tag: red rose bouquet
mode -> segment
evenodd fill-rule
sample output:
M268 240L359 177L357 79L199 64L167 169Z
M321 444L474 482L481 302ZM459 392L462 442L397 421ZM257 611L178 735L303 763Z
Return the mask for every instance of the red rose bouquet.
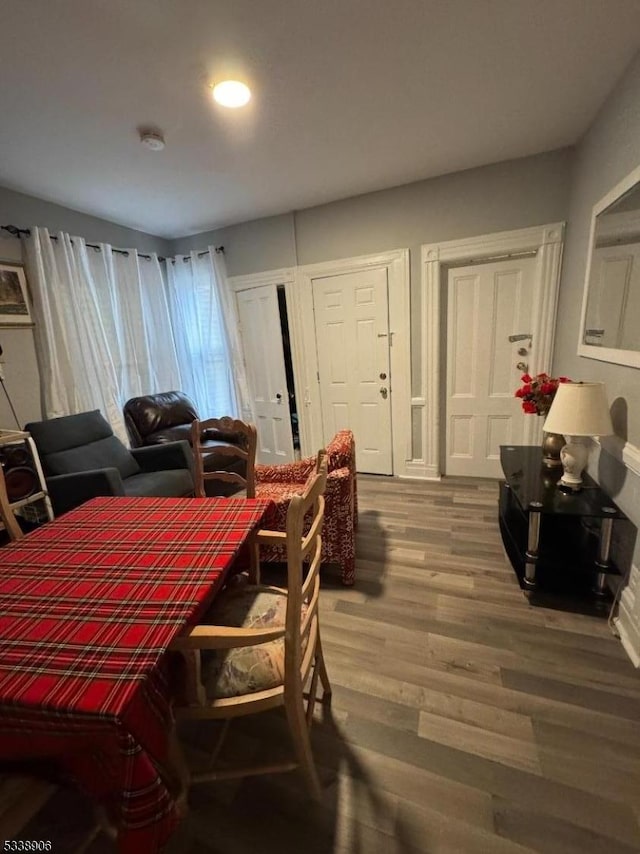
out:
M515 396L521 400L523 411L530 414L546 415L550 408L559 384L572 381L566 377L553 378L543 372L533 377L528 374L523 374L521 378L523 386L515 391Z

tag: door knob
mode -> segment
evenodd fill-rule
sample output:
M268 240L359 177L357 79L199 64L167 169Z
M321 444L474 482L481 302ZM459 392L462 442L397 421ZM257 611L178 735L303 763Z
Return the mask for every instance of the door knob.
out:
M516 368L520 371L524 371L525 373L528 369L528 364L522 361L520 361L516 364Z
M381 387L380 389L380 393L383 399L386 399L388 394L388 389L385 387Z
M282 394L280 393L276 393L276 400L279 402L277 403L281 402L282 398Z

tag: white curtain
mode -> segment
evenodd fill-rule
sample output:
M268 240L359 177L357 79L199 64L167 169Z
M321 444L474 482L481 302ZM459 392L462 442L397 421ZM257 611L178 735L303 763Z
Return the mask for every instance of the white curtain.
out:
M175 338L182 378L182 389L193 399L202 418L227 415L250 418L251 414L244 362L242 354L235 301L228 288L224 260L211 246L208 251L177 256L167 263L168 290Z
M132 249L126 255L113 252L109 245L103 243L98 250L87 247L84 240L61 233L53 240L46 229L33 228L27 243L27 254L34 309L35 333L41 376L44 415L50 418L98 408L122 440L128 441L122 413L123 404L132 396L180 388L181 379L162 271L157 256L141 257Z

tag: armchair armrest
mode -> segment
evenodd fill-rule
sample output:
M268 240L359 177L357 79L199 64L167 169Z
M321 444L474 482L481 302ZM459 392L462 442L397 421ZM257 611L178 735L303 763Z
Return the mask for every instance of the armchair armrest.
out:
M316 457L310 457L291 463L276 465L257 464L255 467L255 479L256 483L276 482L283 483L305 483L311 473L315 471L316 461Z
M131 453L143 472L150 472L164 470L186 469L193 470L193 457L189 442L182 440L163 444L140 447L131 449Z
M97 496L125 495L120 472L115 468L105 468L53 476L46 478L46 484L56 517L62 514Z
M212 649L226 649L258 645L285 637L285 628L247 628L200 624L192 628L172 641L169 648L174 651Z
M206 693L202 683L201 672L202 665L201 654L202 650L229 649L257 645L285 637L286 628L247 628L207 625L196 625L173 640L169 647L170 653L175 653L182 666L177 668L175 658L172 664L172 680L175 684L174 693L190 706L202 706L206 704Z
M328 474L325 495L332 494L345 489L350 489L352 483L355 479L352 472L345 467L335 469Z

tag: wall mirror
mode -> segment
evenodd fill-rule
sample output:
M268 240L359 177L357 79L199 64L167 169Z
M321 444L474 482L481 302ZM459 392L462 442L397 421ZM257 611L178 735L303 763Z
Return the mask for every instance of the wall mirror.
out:
M640 167L630 174L593 207L578 351L578 355L640 368Z

